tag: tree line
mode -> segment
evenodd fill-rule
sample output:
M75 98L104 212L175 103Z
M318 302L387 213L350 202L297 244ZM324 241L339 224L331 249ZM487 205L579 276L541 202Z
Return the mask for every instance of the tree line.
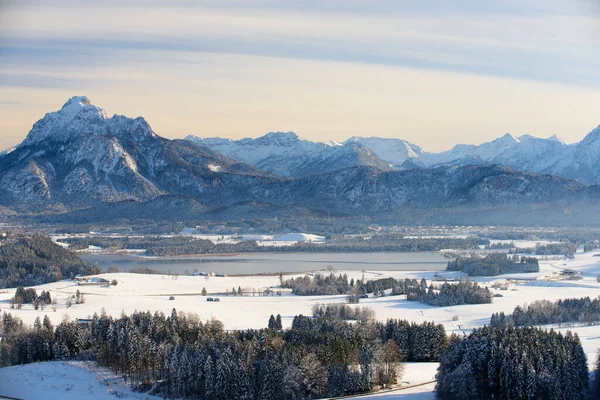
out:
M431 323L417 324L394 320L383 324L375 323L372 310L341 305L315 306L313 316L295 316L290 329L283 331L280 317L270 317L268 329L226 332L219 321L213 320L202 323L196 315L173 312L167 316L161 313L139 312L114 318L102 312L94 315L91 321L63 321L54 329L47 316L41 322L39 317L31 328L24 326L20 319L4 312L0 329L0 366L43 361L77 359L94 360L120 374L135 388L170 398L219 399L302 399L339 396L366 392L396 383L402 373L401 360L436 361L446 345L446 336L442 326Z
M68 244L75 250L86 249L90 246L97 246L102 248L146 250L146 254L150 256L171 256L197 254L217 254L247 252L373 252L377 251L402 252L435 251L445 248L449 248L465 250L477 249L479 245L489 243L489 241L476 238L464 239L441 238L435 239L406 239L398 235L374 235L369 241L361 238L349 238L337 239L323 243L300 242L289 246L259 246L255 240L245 240L238 242L219 242L187 236L178 236L168 237L153 235L146 236L116 237L101 236L87 237L71 237L60 240Z
M450 340L451 344L441 358L437 376L436 393L441 400L509 399L543 400L558 399L582 400L587 398L589 381L589 375L586 356L578 336L568 331L565 335L552 331L529 327L511 328L483 327L464 337L453 336Z
M54 328L47 316L41 322L39 317L31 328L24 326L20 319L4 312L0 326L0 366L55 360L93 360L121 375L136 389L167 398L184 398L208 400L243 399L305 399L366 393L378 387L387 387L401 378L402 361L440 361L437 377L436 393L440 399L585 399L589 382L586 357L578 337L568 332L564 334L529 327L484 327L462 337L453 334L448 340L443 326L432 322L417 324L402 320L375 322L373 310L342 305L316 305L312 317L297 315L290 329L282 331L277 318L272 316L267 329L226 332L219 321L213 320L202 323L196 315L173 312L168 316L158 312L137 312L115 318L102 312L94 315L91 321L63 321ZM600 386L597 379L593 388Z
M335 276L332 272L330 275L316 274L312 276L307 275L300 277L283 280L281 286L285 288L291 288L293 294L304 296L348 294L348 302L354 304L359 303L361 298L372 293L377 297L385 295L385 290L391 290L388 295L407 295L407 301L418 301L430 305L439 307L467 304L484 304L492 302L492 296L489 290L481 287L476 283L466 280L455 283L443 283L439 288L432 284L428 286L424 277L420 282L415 279L403 279L385 278L367 281L350 279L349 282L346 273Z
M98 274L102 272L98 267L93 267L83 261L74 253L58 245L46 236L35 234L31 236L21 236L13 238L7 243L0 247L0 288L23 286L32 286L72 278L78 275L87 275Z
M448 261L447 268L448 271L459 271L472 276L494 276L504 274L539 272L539 263L536 257L519 257L518 255L508 256L503 253L492 253L484 257L475 256L470 258L458 257L453 261Z
M502 312L493 314L490 321L490 325L499 327L543 325L576 322L590 325L600 321L600 298L591 299L590 297L581 298L561 299L553 302L546 300L541 300L535 301L527 306L517 306L511 315L506 315Z
M477 283L466 280L455 283L443 283L438 289L431 285L428 288L424 279L419 286L412 286L407 289L407 300L412 301L417 301L434 306L443 307L467 304L487 304L492 302L492 295L488 288L482 288Z

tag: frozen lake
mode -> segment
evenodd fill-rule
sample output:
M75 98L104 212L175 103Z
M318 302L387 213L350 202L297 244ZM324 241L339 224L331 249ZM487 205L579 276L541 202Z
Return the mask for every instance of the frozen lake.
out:
M329 265L337 270L371 270L426 271L441 271L446 268L447 260L438 252L418 252L412 253L390 252L356 253L300 253L248 253L232 255L219 255L168 257L154 259L123 255L81 254L82 258L89 263L97 263L103 269L113 266L124 272L139 268L148 268L165 273L179 273L192 272L196 270L203 272L222 272L228 274L246 274L302 272L327 269Z

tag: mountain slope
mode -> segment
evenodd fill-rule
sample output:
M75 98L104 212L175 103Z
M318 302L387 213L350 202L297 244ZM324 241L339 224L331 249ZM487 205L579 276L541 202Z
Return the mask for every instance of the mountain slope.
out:
M591 134L579 144L567 145L555 136L546 139L525 135L518 137L507 134L494 140L477 145L458 144L450 150L438 153L427 152L415 144L397 138L351 137L341 144L333 142L315 142L301 139L292 132L277 132L255 139L248 138L239 140L216 138L203 139L189 135L186 139L220 152L233 159L253 165L263 170L280 176L297 178L354 166L368 166L386 170L395 169L399 170L425 168L444 165L454 166L502 164L518 170L552 174L576 180L588 184L600 184L600 160L593 149L600 148L600 140L594 140L599 134Z
M221 220L235 214L241 218L256 214L272 217L295 213L306 215L317 213L353 216L368 216L402 212L406 210L469 209L514 209L525 206L597 205L600 189L562 178L520 171L495 164L515 164L525 170L543 169L580 177L587 173L591 181L600 171L600 128L592 132L578 145L569 147L555 138L541 139L525 136L518 138L509 135L479 146L459 146L435 160L435 156L399 139L353 138L343 144L310 142L300 139L293 133L272 133L261 138L236 141L217 139L200 139L195 141L213 146L261 167L297 177L292 179L278 177L187 140L168 140L157 135L143 118L111 117L84 97L72 97L60 110L48 114L35 124L25 140L11 152L0 155L0 206L31 212L68 212L68 219L89 221L124 218L177 220L214 217ZM390 162L382 160L369 146L377 148L397 163L394 171ZM552 161L555 154L568 155L571 161ZM441 160L447 161L445 166L427 167Z
M397 167L409 160L414 164L421 164L423 163L417 160L426 154L420 147L407 141L401 139L391 138L363 137L355 137L350 138L344 142L344 144L353 143L359 143L369 148L382 159Z
M562 156L557 159L553 164L543 169L544 173L554 174L568 178L577 180L586 184L600 184L600 125L592 131L580 142L573 145L569 146Z
M84 207L89 205L126 200L146 201L166 193L199 197L208 196L221 189L225 193L252 187L258 180L272 180L277 178L267 175L255 168L227 158L213 151L182 140L169 140L156 135L146 121L140 117L133 119L116 115L109 118L102 109L93 105L84 97L72 97L59 111L47 114L35 124L25 140L11 152L0 157L0 204L9 205L43 207L60 204L70 207Z
M253 165L264 171L285 177L303 177L318 173L327 172L354 166L370 166L389 171L392 167L366 146L358 142L349 142L342 145L334 142L317 142L301 139L293 132L272 132L255 139L247 138L239 140L216 138L201 138L194 136L189 136L185 139L198 144L210 148L233 159Z
M491 221L495 224L512 224L520 222L527 224L565 224L573 217L577 223L597 225L600 221L581 215L598 206L600 195L600 187L588 187L578 182L552 176L525 173L501 166L445 166L435 168L385 172L375 168L354 167L293 180L270 181L253 192L243 192L234 198L239 202L233 203L224 198L221 206L205 207L192 199L173 196L162 196L149 202L121 202L73 212L63 216L52 217L55 222L85 222L123 218L184 220L189 219L203 219L218 220L285 217L298 218L320 215L356 217L372 217L391 223L436 223L447 222L476 224L480 221Z
M470 205L474 207L568 202L589 200L585 185L569 180L552 176L525 173L501 166L465 166L461 167L444 167L385 172L373 168L357 167L308 177L292 181L275 183L276 189L270 191L271 196L265 196L260 199L280 205L297 203L301 200L304 205L317 209L324 209L362 215L405 207L418 208L440 208Z

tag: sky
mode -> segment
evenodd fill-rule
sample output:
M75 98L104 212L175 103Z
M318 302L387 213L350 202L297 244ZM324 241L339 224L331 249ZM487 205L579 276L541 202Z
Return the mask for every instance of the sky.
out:
M57 110L73 95L84 95L111 114L145 117L158 135L177 139L193 134L203 137L258 137L270 131L293 131L305 139L342 141L350 136L372 136L404 138L430 151L443 151L458 143L481 143L506 134L546 137L556 134L569 143L579 141L600 123L600 1L596 0L302 0L205 0L56 1L0 0L0 149L21 143L33 124L47 112Z

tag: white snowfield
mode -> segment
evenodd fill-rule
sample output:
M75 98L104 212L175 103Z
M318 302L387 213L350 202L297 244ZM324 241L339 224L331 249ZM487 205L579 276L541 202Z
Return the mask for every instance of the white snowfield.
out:
M201 320L217 319L223 322L226 330L235 330L266 327L270 314L281 314L284 329L290 327L294 316L299 314L310 315L312 306L321 303L344 303L347 296L294 296L287 290L279 289L279 276L236 276L220 277L149 275L116 273L100 275L105 279L118 281L117 287L79 286L71 281L61 281L36 287L37 291L48 290L58 304L46 306L44 310L34 310L33 305L23 305L22 309L9 309L9 303L16 289L0 290L0 313L9 312L23 319L25 324L33 324L35 318L48 315L55 325L65 318L90 318L102 309L117 318L123 311L128 314L134 311L160 311L168 315L174 307L178 312L197 314ZM437 307L407 301L405 296L396 296L362 299L358 307L372 307L379 321L394 318L417 322L434 321L444 325L448 333L469 333L472 329L489 323L492 313L503 311L508 314L517 306L544 299L552 301L565 298L596 297L600 296L600 284L595 280L600 270L600 251L576 255L575 259L565 260L540 261L540 273L481 278L472 278L504 297L494 298L492 304ZM549 327L563 332L570 329L579 335L592 369L596 352L600 347L600 325L592 326L564 324L560 327ZM372 280L386 277L427 279L429 284L434 277L434 272L384 271L332 271L336 274L345 273L351 278ZM433 386L429 385L395 393L382 394L378 397L393 396L420 399L431 398ZM408 366L406 380L411 383L427 382L436 373L418 366L413 372ZM578 281L561 281L557 279L560 271L567 268L583 273L583 279ZM66 302L78 289L84 294L85 303L66 308ZM492 289L491 285L497 281L505 284L508 278L513 279L507 286L507 290ZM201 293L205 287L210 297L220 297L220 302L207 302ZM239 287L245 296L233 296L228 294ZM431 397L404 397L410 393L420 396L424 392ZM268 289L276 294L268 296L260 296ZM439 273L450 278L457 273ZM410 378L410 373L417 374L419 378ZM303 274L283 276L286 279Z
M123 378L104 368L97 367L92 362L69 362L55 361L0 368L0 396L4 396L26 400L47 400L52 399L71 400L94 399L92 400L123 399L156 400L161 398L141 393L133 392Z

